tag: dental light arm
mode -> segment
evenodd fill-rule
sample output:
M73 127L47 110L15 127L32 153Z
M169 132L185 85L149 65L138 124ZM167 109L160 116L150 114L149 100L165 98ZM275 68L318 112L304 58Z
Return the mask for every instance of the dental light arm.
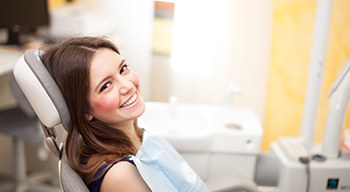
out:
M317 6L315 24L313 32L311 55L310 66L307 85L307 90L305 100L303 119L302 121L301 138L307 149L311 149L313 142L315 125L318 107L318 105L321 87L324 67L324 61L326 49L327 48L328 36L330 22L332 6L332 0L317 0Z
M324 155L328 158L337 158L339 155L339 147L341 138L341 134L344 122L344 118L347 111L347 108L350 96L350 60L349 60L341 73L332 85L331 90L326 99L331 98L330 108L329 108L325 131L323 145L323 151Z
M327 100L332 96L339 87L340 85L341 84L348 73L350 69L350 59L340 74L334 82L331 87L331 89L328 95L327 96Z

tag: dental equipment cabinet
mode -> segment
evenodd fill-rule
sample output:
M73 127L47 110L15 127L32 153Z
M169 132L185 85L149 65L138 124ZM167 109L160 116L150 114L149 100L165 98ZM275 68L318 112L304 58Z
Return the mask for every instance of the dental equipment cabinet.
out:
M282 138L271 144L271 150L279 160L280 164L277 191L282 192L293 192L297 191L304 192L350 191L350 161L349 154L340 154L340 148L341 134L345 115L350 95L350 59L343 71L334 84L330 95L333 94L331 100L325 132L324 136L323 145L319 144L310 145L308 148L305 141L299 138Z
M340 156L340 148L341 134L344 123L344 119L347 109L350 96L350 75L349 71L350 65L350 59L346 64L342 72L336 80L332 87L328 98L331 98L325 130L323 144L313 144L315 121L320 92L328 34L332 5L332 0L317 0L317 6L316 19L314 28L311 55L311 61L304 112L301 134L301 138L283 138L271 144L271 150L279 160L280 164L279 177L277 191L282 192L303 192L350 191L350 159Z

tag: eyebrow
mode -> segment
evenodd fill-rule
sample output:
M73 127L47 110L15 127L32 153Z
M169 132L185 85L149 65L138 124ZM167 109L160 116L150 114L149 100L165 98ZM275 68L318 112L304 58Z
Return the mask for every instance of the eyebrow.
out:
M98 90L102 83L105 82L109 77L110 79L110 75L107 76L100 81L96 86L95 88L95 92L98 91L99 93L99 90ZM123 66L124 63L126 63L126 60L124 59L119 63L118 70L119 68L118 72L120 70L121 66Z

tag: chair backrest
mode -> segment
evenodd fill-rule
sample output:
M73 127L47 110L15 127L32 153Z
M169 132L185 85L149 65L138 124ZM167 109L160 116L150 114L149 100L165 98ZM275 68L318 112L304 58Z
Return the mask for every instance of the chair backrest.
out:
M75 191L80 192L89 191L79 175L70 167L64 153L62 144L58 144L56 137L56 129L62 129L68 130L68 126L70 119L70 115L65 101L60 90L55 82L40 59L38 50L27 50L21 58L17 62L13 70L14 76L19 86L31 105L42 124L43 130L46 137L46 143L53 154L60 160L59 164L60 164L59 172L60 176L60 182L61 186L64 191Z

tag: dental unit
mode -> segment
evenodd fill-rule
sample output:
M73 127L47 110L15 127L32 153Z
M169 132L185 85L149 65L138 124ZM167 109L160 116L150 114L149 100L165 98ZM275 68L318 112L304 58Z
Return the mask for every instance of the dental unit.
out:
M303 192L350 191L350 160L340 154L340 144L342 131L350 97L350 59L346 64L343 70L333 85L328 96L330 102L324 137L322 144L313 142L315 125L322 81L325 55L328 36L332 5L332 0L318 0L311 54L309 76L306 95L304 113L300 137L282 137L271 144L270 152L264 154L259 152L262 134L262 129L257 117L253 112L248 109L241 108L191 104L174 104L174 97L171 104L153 102L149 103L144 116L145 122L165 136L171 142L203 179L211 179L229 175L233 175L242 181L247 180L254 181L258 186L256 191L297 192ZM233 94L229 91L225 104L229 103Z

